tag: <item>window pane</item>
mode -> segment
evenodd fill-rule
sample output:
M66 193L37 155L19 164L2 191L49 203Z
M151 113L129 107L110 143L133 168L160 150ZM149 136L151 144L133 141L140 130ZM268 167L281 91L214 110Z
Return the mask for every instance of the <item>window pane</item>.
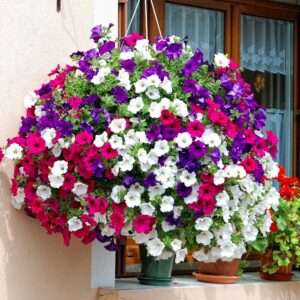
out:
M203 51L205 59L213 60L214 54L218 52L224 52L224 12L216 10L206 9L183 5L167 3L166 6L166 31L167 35L174 35L182 37L188 36L188 44L194 49L199 48Z
M129 29L128 34L131 34L132 32L136 32L140 33L140 12L141 2L136 12L136 14ZM133 15L135 9L138 2L138 0L128 0L128 22L127 27Z
M267 108L267 121L266 125L267 129L271 129L279 138L278 152L278 162L286 168L287 174L292 175L293 155L293 23L286 21L247 15L242 15L241 48L241 65L244 69L244 77L252 86L256 100L261 104Z

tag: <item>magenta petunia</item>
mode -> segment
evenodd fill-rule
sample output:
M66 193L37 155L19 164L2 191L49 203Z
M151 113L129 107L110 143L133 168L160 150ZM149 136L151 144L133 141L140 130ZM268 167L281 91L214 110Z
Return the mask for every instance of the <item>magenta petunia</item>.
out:
M194 121L192 121L187 124L187 130L188 132L193 138L200 137L202 136L205 129L203 125L200 121L196 120Z
M138 234L139 233L143 233L147 234L152 230L154 223L155 225L156 220L155 218L148 215L142 214L144 215L140 215L136 216L132 223L132 225Z

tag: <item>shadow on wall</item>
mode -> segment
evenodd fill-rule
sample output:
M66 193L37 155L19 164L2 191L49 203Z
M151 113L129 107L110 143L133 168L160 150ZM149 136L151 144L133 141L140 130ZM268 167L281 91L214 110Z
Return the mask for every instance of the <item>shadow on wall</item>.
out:
M64 247L61 236L48 236L43 228L40 227L38 221L27 217L23 211L16 211L11 205L8 197L10 184L9 180L4 172L0 172L0 256L0 300L38 300L89 300L96 299L96 290L90 289L90 256L91 248L83 245L73 239L71 247Z

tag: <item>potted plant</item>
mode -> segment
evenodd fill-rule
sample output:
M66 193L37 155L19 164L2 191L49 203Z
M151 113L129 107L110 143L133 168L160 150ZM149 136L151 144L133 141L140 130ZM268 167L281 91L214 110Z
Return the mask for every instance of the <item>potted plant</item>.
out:
M244 252L246 243L255 240L259 231L265 234L269 229L266 209L277 208L278 194L270 182L264 182L264 178L276 177L279 169L272 159L277 149L271 131L266 138L261 132L266 118L263 110L254 100L248 85L242 80L237 66L223 54L218 54L212 64L204 60L201 50L192 51L185 41L177 37L158 38L154 44L135 33L118 42L110 37L110 27L97 26L92 29L92 37L96 47L83 52L79 51L70 55L75 64L63 68L59 66L49 74L51 80L24 98L26 112L17 136L9 140L4 149L5 158L16 162L12 183L12 203L17 210L23 208L28 215L37 219L49 234L61 233L67 246L72 236L80 238L85 245L97 239L104 244L107 250L117 250L115 239L123 235L132 237L141 246L142 264L141 284L170 285L172 264L182 262L190 249L201 248L194 256L198 260L211 263L219 260L228 261L239 259Z
M281 171L278 177L278 181L280 182L280 198L278 210L274 212L269 210L270 215L272 218L271 231L267 236L267 248L261 258L261 271L260 275L262 279L280 281L289 281L292 277L291 269L293 264L300 265L300 248L299 239L300 217L300 183L298 178L285 176L285 171L281 166Z

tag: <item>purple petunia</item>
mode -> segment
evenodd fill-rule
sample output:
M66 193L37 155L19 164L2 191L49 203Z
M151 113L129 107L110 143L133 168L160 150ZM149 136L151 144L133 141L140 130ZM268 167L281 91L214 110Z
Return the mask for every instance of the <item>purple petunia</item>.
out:
M136 178L132 176L128 176L128 175L124 177L123 181L123 185L127 188L128 188L132 185L136 183Z
M157 184L156 175L152 172L150 173L149 173L143 181L144 186L148 188L152 186L155 186Z
M112 89L112 95L113 95L115 99L118 104L122 104L126 102L127 102L128 98L127 92L122 87L118 86L116 86L116 87Z
M189 154L193 157L197 159L199 159L203 157L207 152L207 148L206 146L203 142L199 141L195 141L190 145L189 150Z
M128 60L123 60L120 64L123 69L127 72L131 73L134 72L135 68L136 68L136 64L133 59L126 59Z
M110 41L109 41L105 43L99 47L99 54L102 55L108 52L110 52L114 49L115 49L116 44L114 43L116 42Z
M181 56L182 52L182 44L180 43L173 43L168 45L165 51L167 57L171 60L177 59Z
M192 187L187 187L183 184L185 183L179 183L177 186L176 190L178 195L183 198L188 197L192 192Z
M90 37L92 39L93 39L94 42L97 43L101 37L102 31L102 26L100 25L96 25L98 26L93 27L91 31L92 31L92 33Z

